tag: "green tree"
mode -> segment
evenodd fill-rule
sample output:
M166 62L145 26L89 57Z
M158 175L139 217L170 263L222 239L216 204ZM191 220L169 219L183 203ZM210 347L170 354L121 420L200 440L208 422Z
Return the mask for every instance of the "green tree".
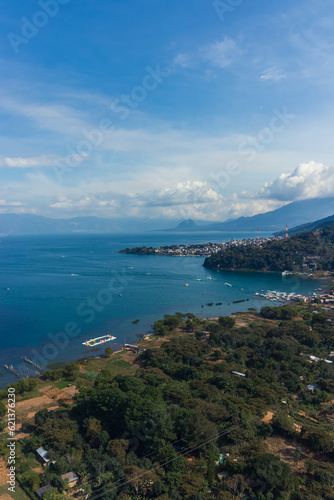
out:
M290 466L286 463L282 461L277 457L269 453L263 453L256 457L253 462L252 467L259 481L265 489L265 491L273 493L274 498L280 498L283 492L287 493L291 491L294 485L294 478Z
M49 413L47 409L45 408L36 413L34 419L35 425L38 426L42 425L43 424L47 421L49 417Z
M116 439L109 441L109 442L107 446L107 451L113 456L117 458L117 459L120 463L124 463L125 461L127 451L129 447L129 441L128 441L124 439Z
M272 424L273 430L278 434L284 435L287 436L291 436L295 435L295 431L290 418L289 417L288 413L283 410L281 410L275 414Z
M212 487L215 479L215 463L217 452L217 448L212 445L212 443L210 443L208 447L207 460L207 478L208 484L210 488Z
M5 417L3 416L7 415L7 409L3 402L1 400L0 402L0 418Z
M74 436L78 430L78 424L74 421L69 419L67 415L63 418L50 418L45 422L39 426L37 430L39 435L45 436L46 441L51 447L55 446L64 445L66 446L73 443Z
M112 353L113 355L113 351L112 347L109 346L105 348L105 357L107 358L111 357Z
M163 320L165 325L171 330L174 330L181 325L182 321L183 321L181 317L177 316L172 316L166 315L164 320Z
M57 489L53 488L52 490L49 490L45 492L43 496L43 500L64 500L66 499L66 495L59 493Z
M37 384L38 383L36 379L25 379L27 378L19 380L16 384L14 384L16 391L17 394L24 394L32 391L36 388Z
M63 370L63 377L68 380L74 381L78 376L79 374L79 370L78 366L75 362L71 362L71 363L66 364Z
M234 327L236 322L235 318L233 318L229 316L220 316L218 319L219 324L223 327L225 328L229 328L230 329Z
M319 430L315 430L307 433L306 437L311 447L315 450L319 452L326 453L330 453L334 451L334 439L333 435L325 431Z
M41 483L39 475L37 473L31 472L27 478L27 483L29 487L32 491L34 491L39 488Z
M154 331L156 335L160 336L164 336L168 334L170 330L169 329L167 325L165 324L163 320L159 320L154 322Z
M94 441L101 432L102 430L102 426L101 421L95 418L92 417L88 419L87 425L86 436L90 441Z

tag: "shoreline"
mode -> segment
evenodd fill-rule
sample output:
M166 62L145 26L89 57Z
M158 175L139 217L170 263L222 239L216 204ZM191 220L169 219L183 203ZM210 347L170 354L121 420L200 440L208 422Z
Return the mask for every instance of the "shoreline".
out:
M262 297L258 297L251 293L246 296L250 298L241 299L244 303L242 308L238 300L227 303L219 304L220 298L219 297L206 304L199 305L189 310L194 310L197 317L210 320L215 318L219 315L223 315L230 316L247 311L250 306L258 309L263 306L259 300L264 300L263 305L281 306L292 302L282 301L274 301ZM73 348L67 352L60 351L58 360L51 361L43 366L43 371L50 369L55 363L59 363L59 367L71 362L77 362L78 360L104 356L104 350L96 353L87 348L86 353L83 345L81 350L73 344ZM156 314L154 318L141 318L140 329L137 331L131 323L131 318L128 318L129 324L125 333L125 337L128 343L137 344L136 333L144 334L143 338L149 340L153 333L145 333L152 328L153 321L160 319L166 314L173 315L175 310L172 313L169 307L164 310ZM311 282L315 280L319 281L319 286L323 287L323 294L333 286L333 276L312 277L308 276L304 276L305 280ZM0 378L0 386L5 387L9 384L17 381L18 379L4 369L0 370L4 373ZM16 349L9 348L13 352L8 354L6 363L15 365L20 364L19 360L20 350L17 357L12 356ZM123 342L115 341L111 346L115 352L119 352L123 350ZM123 339L124 331L118 335L119 340ZM268 273L256 271L257 274L264 275ZM29 374L32 378L35 376L29 369ZM278 275L280 273L274 273L270 272L269 274ZM234 271L229 271L234 274L238 274ZM213 312L208 306L213 307ZM90 338L89 334L84 338ZM296 278L293 274L289 276ZM34 349L38 348L39 346L35 346ZM288 287L288 278L286 284ZM303 282L302 275L300 278ZM250 304L247 300L251 300ZM142 331L145 327L146 331ZM257 304L252 304L256 301ZM116 330L115 334L117 338Z
M279 307L286 306L292 304L297 301L293 300L274 300L270 298L259 297L254 295L252 299L265 302L264 303L271 302L270 306L275 307ZM322 291L326 293L330 289L334 287L334 280L332 274L331 276L315 277L312 279L317 280L322 280L327 281L325 290ZM247 310L243 311L238 310L227 314L221 314L224 316L232 317L241 314L248 314L259 313L259 311L250 311L248 307ZM143 341L148 341L153 340L150 338L156 334L152 331L153 332L144 334L142 338L136 340L134 345ZM197 315L201 320L208 321L217 321L220 316L203 316ZM104 357L103 353L96 356L90 356L76 359L74 362L79 362L77 361L93 358L99 359ZM119 349L113 350L113 354L118 353L124 350L131 350L131 348L126 347L119 343L115 343L119 345ZM232 304L238 305L241 302L246 302L250 299L243 299L239 301L232 301ZM279 273L269 272L267 273L273 274L277 274ZM64 361L60 361L60 363L67 363ZM296 276L295 274L290 276ZM313 302L309 302L310 305ZM310 278L309 276L306 278Z

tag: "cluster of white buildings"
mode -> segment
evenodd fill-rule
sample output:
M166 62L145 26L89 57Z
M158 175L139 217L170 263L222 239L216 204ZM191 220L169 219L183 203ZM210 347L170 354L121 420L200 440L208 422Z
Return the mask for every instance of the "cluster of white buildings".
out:
M321 304L325 304L328 306L322 308L325 310L329 310L334 309L334 295L326 293L322 294L314 292L312 295L306 296L301 294L297 294L293 292L283 292L272 290L258 292L254 295L259 298L263 298L268 300L280 302L291 302L295 301L312 302L316 299L319 299Z
M252 238L240 240L232 240L228 242L216 243L211 243L211 242L203 244L187 245L180 245L166 246L154 249L154 253L158 255L185 256L207 256L232 247L237 247L249 245L256 246L260 246L265 243L269 241L285 239L281 237L267 237L252 239Z

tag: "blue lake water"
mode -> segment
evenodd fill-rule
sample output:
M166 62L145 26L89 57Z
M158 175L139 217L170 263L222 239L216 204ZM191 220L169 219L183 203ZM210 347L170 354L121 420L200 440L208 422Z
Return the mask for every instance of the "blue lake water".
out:
M307 294L323 284L319 281L299 280L275 274L228 272L216 272L203 268L204 259L200 257L143 256L119 254L118 250L128 247L215 242L254 237L254 233L172 233L152 232L148 234L122 235L9 236L0 238L0 335L1 341L0 364L22 365L21 355L42 363L77 359L87 354L98 355L104 351L105 345L98 351L91 351L81 343L90 338L108 334L116 336L116 343L107 343L117 349L122 342L133 343L137 340L137 334L151 332L153 322L167 314L192 312L202 317L213 317L254 307L258 309L269 303L254 298L254 293L263 290L293 291L297 293ZM14 377L3 368L4 374L0 379L2 387ZM236 304L232 302L244 299L248 301ZM131 324L134 319L140 319L139 324ZM65 329L69 333L65 337L62 333Z

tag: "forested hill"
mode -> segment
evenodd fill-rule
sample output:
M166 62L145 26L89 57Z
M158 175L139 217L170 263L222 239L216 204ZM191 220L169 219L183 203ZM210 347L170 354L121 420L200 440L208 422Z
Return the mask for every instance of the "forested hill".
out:
M318 230L333 223L334 223L334 215L325 218L311 223L305 224L289 229L289 233L290 235L297 234L305 232L314 231ZM285 232L286 231L282 231L274 233L275 236L284 236Z
M206 259L203 265L209 269L266 271L279 272L284 270L298 272L317 269L329 271L334 270L334 224L331 224L318 231L312 231L297 235L288 239L271 241L258 246L244 246L232 247L212 255Z

